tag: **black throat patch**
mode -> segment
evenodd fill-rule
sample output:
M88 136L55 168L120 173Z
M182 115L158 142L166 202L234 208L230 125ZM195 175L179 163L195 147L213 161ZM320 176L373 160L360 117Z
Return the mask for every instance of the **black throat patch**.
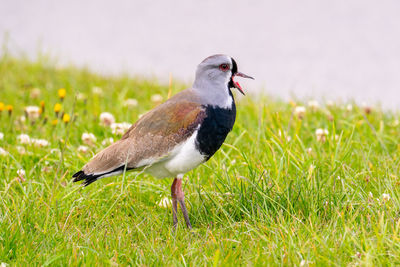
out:
M232 63L232 68L231 72L232 74L229 82L228 85L229 88L233 88L234 86L232 77L235 75L238 70L237 68L237 64L235 60L232 58L231 57Z
M232 106L230 109L226 108L222 108L213 106L205 106L206 110L206 117L202 123L198 131L195 143L196 147L202 155L205 155L207 160L213 156L215 152L219 149L225 140L228 134L232 129L235 122L236 116L236 108L234 100L232 98Z

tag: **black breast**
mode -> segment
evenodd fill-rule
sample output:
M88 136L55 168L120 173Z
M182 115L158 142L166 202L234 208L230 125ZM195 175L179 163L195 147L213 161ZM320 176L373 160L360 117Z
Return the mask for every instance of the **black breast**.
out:
M206 117L202 123L198 131L196 142L196 147L200 152L202 154L206 156L208 160L221 146L225 140L227 135L232 129L235 121L236 115L236 107L233 98L232 108L228 109L212 106L205 106L206 110Z

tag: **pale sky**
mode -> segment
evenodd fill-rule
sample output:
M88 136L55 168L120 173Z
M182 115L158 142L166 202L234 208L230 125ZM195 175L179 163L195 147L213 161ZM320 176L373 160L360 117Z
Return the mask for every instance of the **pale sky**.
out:
M23 52L33 57L40 51L54 56L62 63L72 63L79 66L86 65L93 70L105 73L115 73L124 72L133 75L144 75L165 81L170 73L177 79L190 83L194 78L195 67L207 56L218 53L225 53L235 58L241 71L255 77L256 81L243 81L242 86L249 92L265 90L267 94L287 98L291 95L328 100L345 99L349 98L368 103L382 102L383 106L398 109L400 102L400 1L376 1L372 0L336 1L318 0L294 1L241 1L233 0L211 1L188 1L182 0L160 1L117 1L37 0L0 0L0 40L3 44L7 34L9 48L16 53Z

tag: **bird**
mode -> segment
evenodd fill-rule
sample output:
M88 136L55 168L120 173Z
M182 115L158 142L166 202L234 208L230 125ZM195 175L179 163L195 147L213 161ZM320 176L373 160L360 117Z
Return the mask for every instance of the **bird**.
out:
M221 146L232 129L236 119L236 105L231 89L236 88L241 94L245 95L244 91L235 78L239 77L255 79L238 71L237 63L232 57L222 54L216 54L206 58L197 66L194 83L190 88L183 90L148 112L129 128L122 138L99 152L77 172L73 176L73 182L83 181L83 185L87 186L102 178L122 174L127 171L143 171L159 178L174 178L171 188L173 226L177 228L178 220L177 213L179 203L187 228L192 229L182 188L182 181L184 174L210 159Z

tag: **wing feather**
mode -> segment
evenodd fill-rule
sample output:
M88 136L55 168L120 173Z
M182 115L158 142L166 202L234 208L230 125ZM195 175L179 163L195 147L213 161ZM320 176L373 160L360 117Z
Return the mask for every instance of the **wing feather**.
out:
M169 153L179 144L183 142L191 136L199 125L204 119L206 115L204 107L197 103L187 100L177 99L180 101L175 101L167 101L146 114L133 125L123 136L120 140L114 143L100 152L89 162L83 168L81 174L86 176L90 175L99 177L103 174L111 173L115 170L126 164L128 169L132 169L141 168L155 163L168 158Z

